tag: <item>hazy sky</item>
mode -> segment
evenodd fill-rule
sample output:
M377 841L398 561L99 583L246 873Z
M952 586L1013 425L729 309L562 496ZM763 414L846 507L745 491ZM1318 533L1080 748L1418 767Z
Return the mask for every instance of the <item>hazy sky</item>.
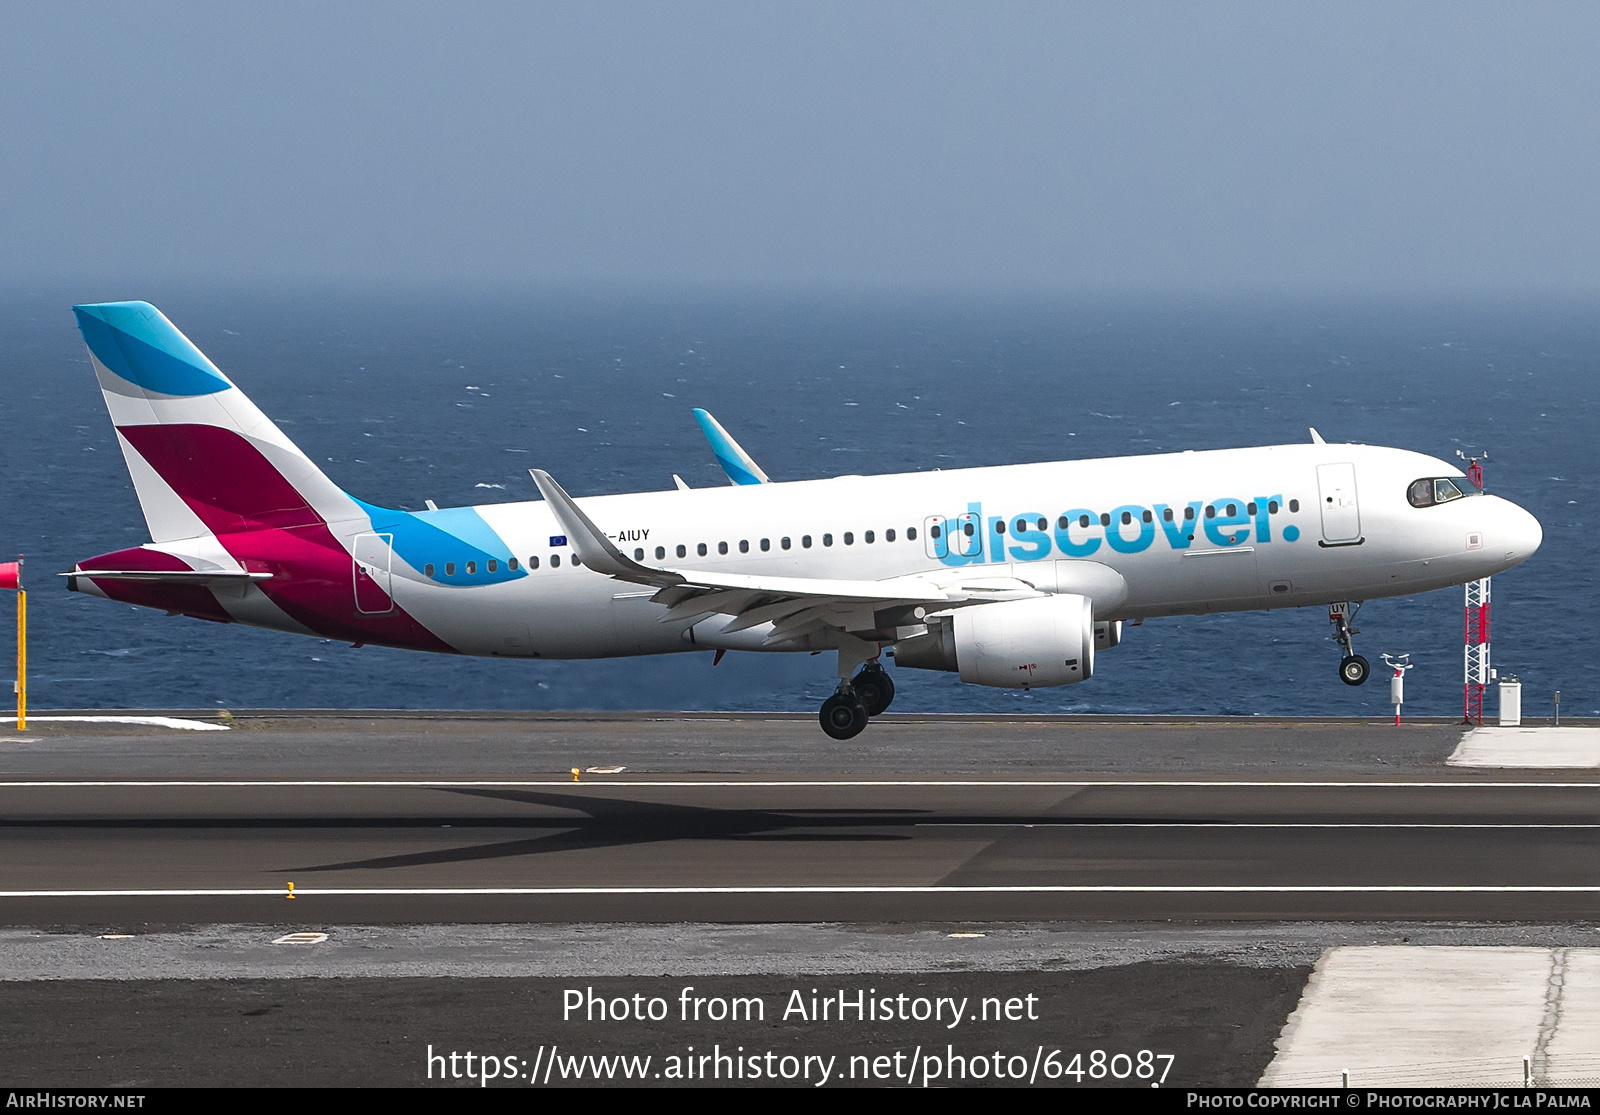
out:
M1223 291L1276 287L1367 291L1600 290L1600 6L1592 3L866 3L481 3L0 3L0 280L31 282L105 277L261 281L450 281Z

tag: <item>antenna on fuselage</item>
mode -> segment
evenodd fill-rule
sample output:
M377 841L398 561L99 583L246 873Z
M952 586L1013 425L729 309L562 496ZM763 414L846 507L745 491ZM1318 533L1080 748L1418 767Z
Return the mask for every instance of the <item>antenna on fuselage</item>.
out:
M1310 427L1309 431L1311 438L1313 444L1325 444L1325 440L1315 427Z

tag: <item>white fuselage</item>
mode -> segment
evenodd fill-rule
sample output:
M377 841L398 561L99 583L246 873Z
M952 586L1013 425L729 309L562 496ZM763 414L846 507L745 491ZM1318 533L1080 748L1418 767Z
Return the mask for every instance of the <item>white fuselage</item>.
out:
M1125 619L1313 605L1423 592L1498 573L1528 558L1542 538L1537 520L1510 501L1483 495L1420 508L1407 503L1407 486L1420 477L1461 477L1459 469L1419 453L1380 447L1317 443L592 497L578 501L591 520L627 555L649 566L768 576L870 580L920 574L948 583L1013 577L1046 592L1083 591L1086 562L1113 572L1126 589L1095 601L1095 619ZM463 654L579 659L712 648L793 650L817 646L765 643L758 628L719 638L724 622L697 617L666 622L650 588L627 584L578 565L547 503L523 502L473 508L520 569L516 577L477 584L457 570L457 583L440 583L449 548L395 545L389 575L394 602ZM333 524L345 534L382 527Z

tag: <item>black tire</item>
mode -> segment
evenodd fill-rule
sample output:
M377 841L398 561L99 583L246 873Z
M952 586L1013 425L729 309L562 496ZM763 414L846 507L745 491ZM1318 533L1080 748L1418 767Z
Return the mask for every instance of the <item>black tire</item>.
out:
M867 725L868 715L860 700L853 694L836 693L825 701L821 708L819 718L823 731L836 740L847 740L859 734Z
M895 686L889 674L879 666L869 666L856 674L852 681L852 687L864 706L868 717L875 717L888 709L895 696Z
M1370 665L1367 659L1360 655L1350 655L1341 660L1339 667L1339 674L1342 681L1347 685L1356 686L1363 684L1368 678L1370 673Z

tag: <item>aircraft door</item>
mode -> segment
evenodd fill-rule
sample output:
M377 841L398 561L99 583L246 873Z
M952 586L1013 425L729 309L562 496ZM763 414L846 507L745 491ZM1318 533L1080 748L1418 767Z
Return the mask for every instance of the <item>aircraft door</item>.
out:
M977 514L969 512L961 516L953 522L955 537L952 543L959 556L971 558L981 556L983 547L982 525L980 518Z
M392 534L368 534L360 534L355 538L353 556L353 573L356 610L360 613L375 615L392 613L395 608L391 593Z
M929 558L941 560L949 555L949 542L948 533L951 528L951 523L941 516L930 516L925 519L923 530L926 552Z
M1323 540L1329 544L1348 544L1361 541L1361 533L1354 464L1348 463L1319 465L1317 470L1320 494Z

